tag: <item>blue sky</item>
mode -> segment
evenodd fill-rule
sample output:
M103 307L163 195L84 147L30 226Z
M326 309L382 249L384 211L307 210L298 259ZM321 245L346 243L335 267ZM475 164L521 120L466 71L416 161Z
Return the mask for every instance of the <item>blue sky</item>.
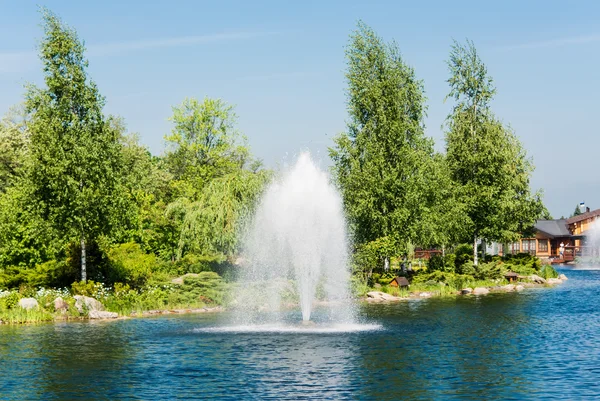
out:
M599 138L596 119L600 89L600 2L516 1L490 2L402 1L209 1L10 1L0 0L0 112L21 101L25 82L41 83L40 66L36 58L36 44L41 35L37 3L49 7L76 29L87 44L90 73L107 99L107 111L124 117L130 131L138 132L154 154L163 152L163 137L170 129L171 106L188 97L219 97L236 106L240 131L247 136L254 153L271 166L290 160L298 151L309 148L327 166L326 150L333 136L344 129L346 116L344 70L344 46L358 19L362 19L387 40L396 39L405 59L424 82L428 101L427 134L435 138L437 150L444 149L442 124L452 105L443 101L448 91L446 61L452 39L472 38L496 83L498 94L492 106L496 114L515 129L536 165L532 186L544 189L544 200L554 217L570 214L578 202L584 201L592 208L600 208L600 177L597 173Z

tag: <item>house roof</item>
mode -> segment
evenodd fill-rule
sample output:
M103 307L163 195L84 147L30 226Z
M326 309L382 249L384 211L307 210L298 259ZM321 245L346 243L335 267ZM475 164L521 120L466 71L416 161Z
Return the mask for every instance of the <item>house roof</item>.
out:
M405 286L409 286L409 283L406 277L402 277L398 276L392 279L390 283L394 281L396 281L398 285L399 286L401 287Z
M597 216L600 216L600 209L597 209L592 211L581 214L577 216L574 216L568 219L566 219L566 224L571 224L588 219L589 218Z
M566 219L556 219L554 220L538 220L534 226L536 230L545 234L551 238L560 237L570 237L571 234L568 228Z

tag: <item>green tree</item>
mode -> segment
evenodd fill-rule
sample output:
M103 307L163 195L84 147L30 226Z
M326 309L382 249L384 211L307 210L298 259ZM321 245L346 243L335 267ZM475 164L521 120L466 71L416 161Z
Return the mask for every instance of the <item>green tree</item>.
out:
M27 127L27 117L23 106L19 106L10 109L8 113L0 121L0 192L3 192L26 174L29 155L30 136Z
M579 204L575 207L574 211L570 217L578 216L582 214L583 214L583 213L580 208Z
M249 161L249 151L244 139L240 136L235 128L236 118L233 107L218 99L212 99L206 98L202 101L192 98L187 98L179 105L173 108L173 116L171 117L174 127L170 135L165 137L168 147L166 157L169 169L175 180L174 184L176 194L193 197L214 178L222 176L242 167Z
M233 107L220 100L205 98L202 102L189 97L180 105L173 108L173 115L171 119L174 125L171 135L165 137L170 148L165 157L168 168L174 178L172 195L176 198L166 207L166 219L177 227L178 237L176 259L180 259L186 252L209 256L229 256L234 254L237 249L237 241L244 222L250 214L270 175L268 171L261 169L261 163L252 159L245 138L241 137L235 128L236 116Z
M494 116L490 108L490 103L496 91L492 81L472 42L468 41L465 46L455 42L452 48L448 65L451 75L448 81L451 89L448 96L457 102L447 120L446 147L447 161L452 177L458 189L460 199L466 209L467 217L465 231L469 233L474 245L474 264L477 265L477 239L489 241L511 240L516 238L522 231L531 226L544 210L540 193L531 194L529 181L533 166L517 137Z
M349 119L348 130L334 138L335 145L328 150L333 162L333 174L341 190L346 210L357 245L370 243L380 238L387 238L386 245L392 242L400 246L410 241L420 244L430 239L431 229L426 234L423 229L431 226L430 215L435 185L430 174L435 168L433 164L433 141L424 135L425 99L422 82L416 78L414 70L405 63L395 43L387 44L361 21L357 29L350 36L350 43L346 51L347 67L346 73Z
M114 200L119 192L120 153L119 133L112 122L103 115L104 98L100 95L96 86L87 75L88 62L84 57L84 46L73 29L64 24L56 15L46 9L42 9L44 36L40 45L40 57L43 66L45 87L41 88L29 85L26 97L27 110L31 117L30 123L32 167L30 177L33 188L33 201L37 203L44 218L67 240L79 240L81 245L81 278L84 282L87 278L86 253L86 243L96 240L99 235L108 234L114 222L111 218L115 207Z

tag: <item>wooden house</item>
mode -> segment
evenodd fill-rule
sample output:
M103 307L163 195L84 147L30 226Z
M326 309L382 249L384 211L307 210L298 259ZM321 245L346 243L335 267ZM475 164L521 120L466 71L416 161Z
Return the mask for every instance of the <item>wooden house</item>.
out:
M410 287L409 286L409 283L406 277L402 277L398 276L392 279L389 285L393 287L406 288Z
M576 257L587 256L600 256L600 248L587 241L591 230L600 230L600 221L597 229L594 224L600 217L600 208L589 212L589 207L585 213L567 219L539 220L534 225L535 236L522 238L514 243L503 245L502 254L529 253L543 259L556 263L573 262Z

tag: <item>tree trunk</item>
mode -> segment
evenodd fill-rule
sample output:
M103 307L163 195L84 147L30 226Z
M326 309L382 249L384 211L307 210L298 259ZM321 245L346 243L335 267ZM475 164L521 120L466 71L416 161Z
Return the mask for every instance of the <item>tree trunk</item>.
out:
M473 262L476 267L478 264L478 260L477 243L477 235L475 235L474 238L474 244L473 242L474 248L473 252L474 260Z
M86 249L85 240L83 236L82 234L81 241L81 280L85 283L87 279L86 264Z

